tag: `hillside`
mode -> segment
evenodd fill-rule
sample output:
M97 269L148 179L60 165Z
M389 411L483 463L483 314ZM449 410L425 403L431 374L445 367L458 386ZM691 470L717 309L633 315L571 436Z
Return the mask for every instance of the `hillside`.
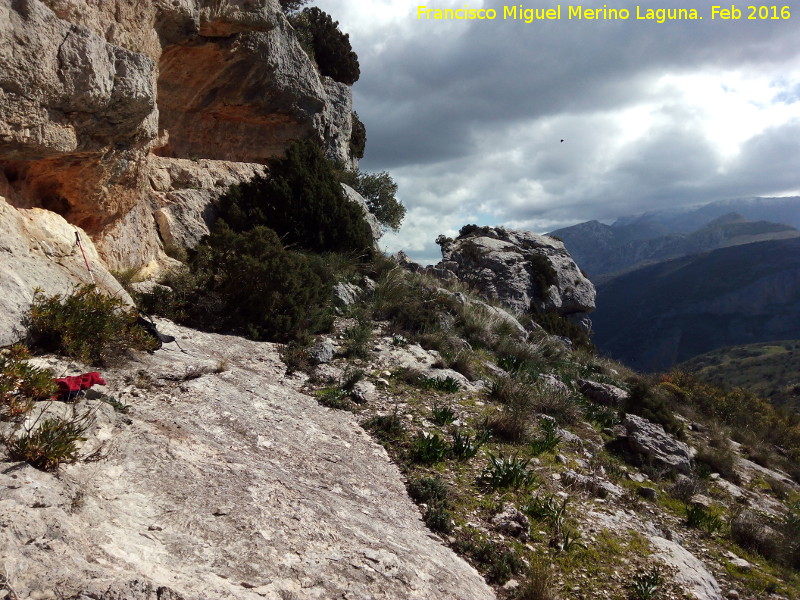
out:
M797 338L800 331L800 238L731 247L642 268L598 285L598 306L593 318L596 344L603 352L634 367L650 371L660 370L716 348L738 344Z
M764 221L751 221L736 212L718 216L698 228L700 221L694 220L690 230L671 220L653 222L645 217L622 224L618 222L611 226L593 221L554 231L552 235L562 239L575 259L595 282L603 281L610 277L642 266L725 247L762 241L793 238L800 236L800 232L788 225ZM700 219L704 213L698 213Z
M736 386L748 389L778 406L783 406L800 412L800 341L795 340L777 341L722 348L696 356L676 366L676 368L688 371L703 380L718 385Z

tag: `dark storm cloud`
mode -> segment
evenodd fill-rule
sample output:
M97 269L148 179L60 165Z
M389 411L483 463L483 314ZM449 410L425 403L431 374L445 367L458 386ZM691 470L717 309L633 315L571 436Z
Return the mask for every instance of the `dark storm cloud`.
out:
M370 145L367 162L378 168L390 168L420 160L442 160L467 153L481 144L479 135L471 143L465 138L466 132L478 133L501 124L558 114L617 109L647 97L652 79L668 72L687 71L703 67L740 67L747 64L779 62L796 54L796 27L790 22L711 22L707 14L704 21L657 24L638 21L584 22L569 21L526 23L505 21L453 23L417 22L410 37L391 40L378 53L362 55L363 78L356 88L359 108L376 143ZM495 2L486 6L502 7Z
M355 87L355 108L367 126L368 144L362 170L389 170L400 185L399 196L410 210L400 234L386 237L390 249L403 247L424 258L439 256L433 241L438 233L454 233L467 221L544 231L590 219L611 220L620 215L745 195L763 195L800 189L800 127L796 121L748 127L734 118L722 128L743 132L730 143L737 144L753 133L732 159L727 139L714 139L716 129L705 127L716 108L690 88L693 77L715 81L720 72L743 72L744 84L734 78L730 94L738 98L751 76L766 77L773 91L763 98L755 94L760 112L779 105L799 116L800 86L800 13L788 21L711 21L708 2L660 2L661 7L696 7L704 20L658 23L631 21L470 22L416 21L415 2L401 21L382 22L374 29L360 27L350 37L361 61L362 75ZM321 7L334 15L345 4L363 25L368 19L364 9L378 1L398 6L399 0L322 0ZM453 0L419 2L432 7L453 8ZM640 129L628 112L646 108ZM624 1L605 3L614 9L635 5ZM483 5L503 11L501 2L492 0ZM726 93L725 82L707 93ZM552 6L542 1L527 7Z

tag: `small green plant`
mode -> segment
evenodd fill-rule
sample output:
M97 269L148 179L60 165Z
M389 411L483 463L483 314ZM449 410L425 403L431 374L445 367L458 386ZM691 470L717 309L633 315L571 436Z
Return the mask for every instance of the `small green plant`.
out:
M460 539L453 545L456 551L471 558L485 573L486 579L490 582L501 586L515 574L521 572L525 564L512 549L506 548L489 540L477 538L478 539Z
M432 434L424 432L420 432L413 438L411 449L411 458L416 462L424 464L431 464L442 461L447 456L449 449L446 443L437 432Z
M552 419L546 418L542 418L540 422L540 426L542 430L542 435L536 437L531 440L530 445L533 454L537 456L543 453L552 451L558 446L561 441L561 435L557 433L557 427L556 422Z
M558 596L555 591L552 570L549 564L541 558L537 558L531 562L525 579L519 588L515 597L516 600L557 600Z
M446 378L428 377L420 377L419 382L419 386L429 389L450 393L457 392L460 388L460 383L451 376L444 377Z
M348 392L340 387L328 387L316 391L317 400L320 404L329 408L343 410L353 410L353 405L348 396Z
M60 418L48 418L37 428L36 423L21 435L7 439L6 444L10 457L15 460L24 460L37 469L49 471L56 470L61 463L74 461L77 457L78 447L78 442L85 441L83 435L91 422L91 414L87 413L68 420Z
M408 485L408 491L410 496L415 502L428 504L435 503L442 503L447 504L449 491L446 485L440 477L424 477L410 481Z
M37 351L61 354L86 362L103 365L121 357L128 348L153 350L156 346L155 340L136 324L137 314L121 300L104 295L93 285L78 286L69 296L59 294L48 297L40 290L35 290L33 304L23 321L26 328L28 346Z
M492 490L503 489L511 489L530 488L534 483L536 478L534 473L526 470L530 460L526 460L520 459L516 456L506 457L501 453L499 456L489 455L490 464L486 466L481 475L480 479L483 484Z
M686 525L693 528L703 529L709 533L713 533L721 530L723 526L723 522L720 517L712 513L707 509L701 505L693 504L686 507Z
M522 511L534 519L551 523L556 523L563 520L563 516L566 510L567 500L560 502L554 494L544 494L540 495L536 494L528 504L522 507Z
M651 600L657 597L658 591L665 581L660 569L656 566L647 571L639 571L633 576L629 585L632 600Z
M27 348L21 345L14 345L0 354L0 420L13 420L29 412L34 401L45 399L56 393L57 389L51 371L30 366L26 361L30 356Z
M434 532L442 534L449 534L453 529L453 515L449 509L444 505L440 503L436 503L429 506L424 515L424 520L427 526Z
M620 423L619 412L613 409L587 400L583 403L584 413L587 420L597 426L603 428L610 428Z
M126 414L129 412L130 406L125 404L117 399L111 396L106 395L102 395L99 399L103 402L108 404L114 408L115 412Z
M564 528L561 532L560 550L567 553L578 548L586 548L585 543L581 541L582 537L578 531L572 528Z
M442 426L449 424L456 420L456 415L452 408L448 405L442 405L435 403L432 409L432 421L436 424Z
M408 347L409 341L403 336L399 334L392 336L392 346L403 348Z
M365 373L362 369L353 369L349 367L344 372L342 381L340 386L342 390L348 393L351 393L358 382L364 379Z
M462 433L462 429L456 429L453 433L453 442L451 451L453 456L460 460L466 460L475 457L481 448L488 440L488 432L484 431L483 433L472 438L469 434Z
M352 357L366 359L369 355L369 344L372 338L372 328L370 323L360 321L355 325L347 329L344 334L345 353L347 357Z
M376 416L366 422L364 427L373 431L376 436L383 442L390 442L395 441L401 438L405 435L405 428L402 422L402 418L396 407L393 412L389 414Z

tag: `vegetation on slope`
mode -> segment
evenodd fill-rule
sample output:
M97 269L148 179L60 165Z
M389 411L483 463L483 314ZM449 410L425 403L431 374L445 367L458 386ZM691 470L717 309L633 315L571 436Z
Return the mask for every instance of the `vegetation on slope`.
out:
M349 35L340 31L338 22L333 20L330 15L316 7L311 7L289 14L289 19L296 32L301 45L309 56L317 65L322 75L330 77L336 81L350 85L356 82L360 76L360 68L357 55L352 49L349 39ZM299 8L297 1L292 3L295 7Z
M419 503L425 523L481 572L503 598L677 598L683 593L669 570L648 557L654 552L645 536L634 529L603 524L600 480L616 486L622 496L609 495L605 502L680 535L686 548L705 559L719 583L762 598L775 591L792 599L800 596L794 540L797 507L791 485L763 476L744 481L732 437L745 455L772 468L788 469L799 482L800 424L750 393L708 386L683 373L645 377L585 350L571 351L555 339L537 332L522 340L514 329L477 304L464 304L457 294L471 294L464 286L382 265L375 291L337 322L344 338L366 325L364 351L356 357L345 352L333 362L345 373L357 367L359 376L380 386L377 399L352 401L352 384L310 381L323 404L354 410L365 427L385 447L407 477L410 496ZM645 415L700 450L688 477L658 465L625 462L630 457L615 450L619 422L627 411ZM386 369L385 352L415 344L439 352L439 366L455 369L471 381L490 381L485 389L438 379L401 367ZM715 477L729 480L784 504L784 513L768 518L733 501ZM577 380L588 379L617 386L631 393L628 402L617 408L594 403L578 393ZM499 515L517 510L531 525L525 535L498 526ZM747 558L755 567L747 572L726 565L727 551ZM692 504L698 492L712 498L709 509Z
M331 289L341 272L354 269L372 254L372 237L361 208L345 197L332 166L312 142L300 142L288 148L285 158L270 161L270 177L259 177L234 187L221 199L219 218L212 231L193 252L185 267L168 274L163 282L167 287L160 287L141 297L143 308L201 329L242 333L254 339L287 342L328 330L332 322Z
M795 411L800 411L800 340L786 340L722 348L693 358L677 366L677 368L694 374L700 379L717 386L729 386L745 388L766 399L776 406L782 406Z

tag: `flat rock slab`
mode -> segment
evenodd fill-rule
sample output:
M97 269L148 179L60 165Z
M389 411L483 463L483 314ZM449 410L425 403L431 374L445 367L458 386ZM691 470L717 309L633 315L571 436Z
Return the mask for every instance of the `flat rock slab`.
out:
M489 599L495 596L477 572L427 531L406 492L398 470L348 413L328 409L292 388L298 383L285 377L276 346L226 336L205 334L163 323L161 330L177 337L186 354L170 348L139 356L124 369L104 370L108 393L131 407L129 414L115 413L110 406L97 400L84 401L98 410L83 453L99 450L99 460L62 466L59 476L0 461L0 524L0 559L19 597L101 597L115 589L113 598L254 599L322 598ZM63 370L65 362L52 361ZM141 591L127 595L127 588Z

